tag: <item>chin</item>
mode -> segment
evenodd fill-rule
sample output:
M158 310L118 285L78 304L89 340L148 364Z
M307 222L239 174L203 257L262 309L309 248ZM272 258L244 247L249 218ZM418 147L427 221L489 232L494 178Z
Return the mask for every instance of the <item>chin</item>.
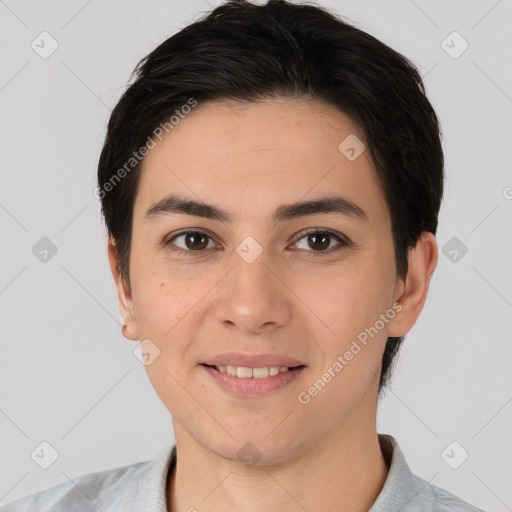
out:
M284 445L282 439L276 438L272 440L260 440L256 439L253 441L249 440L241 441L237 439L230 439L220 445L211 445L207 447L219 456L227 460L240 463L247 467L269 466L273 466L284 463L291 459L296 453L298 446Z

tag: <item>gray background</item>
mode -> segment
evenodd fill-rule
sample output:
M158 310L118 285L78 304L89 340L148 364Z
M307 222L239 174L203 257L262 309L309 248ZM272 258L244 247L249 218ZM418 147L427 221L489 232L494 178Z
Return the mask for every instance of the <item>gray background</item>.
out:
M89 472L98 471L153 458L164 445L173 442L171 417L151 387L143 366L132 353L137 344L122 337L115 290L108 264L99 202L93 196L96 166L109 115L138 60L162 41L211 7L205 0L128 2L114 1L26 1L0 0L0 60L1 158L0 217L3 243L0 253L0 461L0 501L6 503ZM379 405L378 430L396 436L414 473L489 511L511 510L512 422L512 309L512 211L511 134L512 86L511 45L512 0L452 1L333 1L319 1L410 58L421 70L431 100L443 125L447 180L438 236L439 246L463 243L469 251L455 261L441 252L424 311L406 339L390 391ZM30 455L45 440L56 449L60 457L47 469L40 468ZM30 47L42 31L49 32L60 47L45 60ZM456 30L470 45L457 59L447 54L441 43ZM45 236L55 244L58 252L43 263L31 250ZM460 444L450 454L455 461L465 449L470 457L457 469L451 469L440 454L453 440ZM452 53L461 50L462 40L447 39Z

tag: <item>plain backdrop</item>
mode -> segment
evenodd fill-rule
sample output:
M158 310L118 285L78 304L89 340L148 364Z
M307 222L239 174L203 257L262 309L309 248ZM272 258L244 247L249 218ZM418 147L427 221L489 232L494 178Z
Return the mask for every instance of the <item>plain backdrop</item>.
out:
M1 175L0 198L1 245L0 261L0 501L6 503L81 475L151 459L166 445L174 442L171 416L156 395L139 360L132 353L138 342L127 341L121 334L121 319L105 249L105 231L94 195L96 167L110 112L123 91L135 64L161 42L212 7L206 0L98 1L26 1L0 0L0 163ZM424 77L428 95L439 116L443 129L447 180L438 233L439 259L425 308L405 342L390 390L378 406L378 431L395 435L414 473L488 511L512 510L511 470L512 466L512 230L511 115L512 109L511 0L451 1L402 0L390 1L318 1L413 60ZM41 468L30 455L44 442L49 443L60 455L48 469ZM449 466L442 454L446 448L458 458L469 456L456 470ZM53 39L59 45L52 55L42 59L41 51L50 51ZM40 246L47 249L46 261L41 261Z

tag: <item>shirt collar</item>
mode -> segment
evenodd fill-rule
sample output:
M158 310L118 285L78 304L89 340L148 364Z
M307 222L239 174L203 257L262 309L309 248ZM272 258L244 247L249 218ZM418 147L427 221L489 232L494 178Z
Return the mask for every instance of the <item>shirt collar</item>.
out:
M379 443L384 457L389 468L388 474L383 487L376 500L368 512L383 512L391 510L406 510L406 506L429 484L412 473L396 440L393 436L385 434L378 434Z
M169 443L158 453L157 457L152 460L142 463L139 484L133 485L127 491L128 495L123 504L125 510L151 512L167 512L166 501L167 480L172 473L176 463L176 447L174 443ZM115 509L110 512L118 512L117 504Z

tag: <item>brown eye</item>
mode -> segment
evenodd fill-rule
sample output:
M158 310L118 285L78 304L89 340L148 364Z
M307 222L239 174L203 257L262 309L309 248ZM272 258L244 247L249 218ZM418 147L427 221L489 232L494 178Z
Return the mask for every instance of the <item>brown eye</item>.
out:
M196 250L200 250L206 248L208 244L208 236L200 233L185 234L185 244L189 249Z
M299 249L312 253L318 253L319 257L323 253L331 254L331 248L335 250L344 246L350 245L338 235L330 231L322 230L314 230L316 231L311 231L301 238L295 245L298 245L303 239L302 247L298 246ZM333 241L337 241L339 243L333 247L331 245Z
M331 239L330 235L326 233L315 233L307 236L307 240L310 247L316 250L325 250L329 248Z
M174 250L178 252L190 253L191 252L200 252L203 250L208 248L208 243L212 240L207 234L200 232L194 231L190 231L177 235L167 242L167 245L174 245L179 248ZM178 239L182 239L180 243L183 245L175 243Z

